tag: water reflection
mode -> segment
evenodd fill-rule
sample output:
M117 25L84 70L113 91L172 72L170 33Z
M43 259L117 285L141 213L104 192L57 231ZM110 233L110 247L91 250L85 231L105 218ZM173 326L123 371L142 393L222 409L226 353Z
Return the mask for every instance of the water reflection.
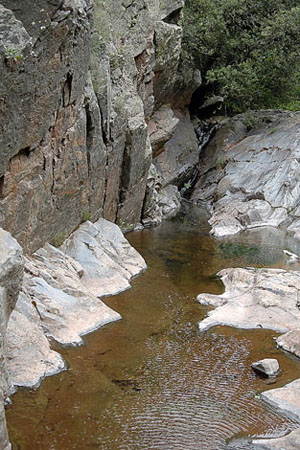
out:
M97 332L85 337L86 346L62 351L69 365L68 371L44 381L38 392L20 391L13 399L13 406L8 409L8 424L14 448L23 450L48 449L62 450L77 449L129 450L210 450L225 449L230 438L252 435L279 435L293 428L295 424L264 405L256 396L257 392L282 385L300 376L300 363L276 349L272 338L276 333L261 330L249 331L218 327L202 334L198 333L197 322L205 316L207 310L194 301L199 292L221 293L223 288L213 274L225 267L254 265L261 266L284 266L285 262L282 250L286 248L297 253L297 244L272 229L247 232L232 238L217 240L209 237L206 222L187 219L166 223L158 228L127 235L131 242L147 260L149 270L135 280L133 289L113 298L104 299L110 306L122 314L123 320L105 327ZM283 370L275 385L269 386L250 370L251 361L265 357L277 357ZM230 448L247 448L245 441L235 441Z

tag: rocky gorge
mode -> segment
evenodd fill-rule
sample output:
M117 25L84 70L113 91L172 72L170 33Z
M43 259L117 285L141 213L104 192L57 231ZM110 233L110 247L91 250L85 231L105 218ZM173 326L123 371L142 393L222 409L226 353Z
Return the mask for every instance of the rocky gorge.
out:
M211 215L212 235L220 237L257 227L284 227L297 236L300 217L299 208L300 196L298 179L300 142L299 113L276 111L262 111L217 121L216 130L207 145L202 146L199 160L199 143L188 109L193 91L201 84L200 72L180 66L182 0L163 1L155 0L56 0L30 1L0 0L0 112L0 225L5 231L1 231L1 317L0 450L7 450L9 445L4 416L4 402L17 386L36 386L44 377L65 369L65 362L57 352L51 349L51 339L63 345L80 345L83 335L121 317L119 313L106 306L102 298L129 289L131 279L146 269L146 262L128 243L121 231L161 224L163 219L173 217L181 208L180 190L184 187L189 190L191 178L197 182L189 196L193 203L206 206ZM264 327L289 333L278 339L278 345L299 356L299 338L298 271L227 269L220 274L227 290L219 297L200 294L200 303L218 306L200 325L201 330L220 323L249 328Z
M115 221L126 231L142 223L159 223L163 216L172 216L179 208L179 193L175 184L157 182L159 175L152 164L152 150L160 152L170 140L180 125L191 137L193 146L176 142L179 155L194 152L191 164L196 160L198 150L187 108L192 91L199 83L199 76L191 71L183 74L178 69L181 46L180 20L183 1L134 0L113 2L98 0L45 0L41 2L3 0L0 4L0 52L1 56L0 109L0 140L1 150L0 173L0 225L14 236L23 248L24 266L19 263L23 253L17 243L6 232L1 250L3 257L3 276L1 300L1 349L7 356L7 364L2 361L1 408L1 450L9 447L3 413L3 402L15 386L34 386L45 376L64 369L65 364L60 355L50 349L49 338L64 344L76 345L82 342L80 336L121 317L98 299L130 288L130 279L146 268L145 261L128 245ZM8 275L15 288L13 296L7 284ZM21 289L21 273L24 267L25 271ZM150 212L154 207L155 217Z

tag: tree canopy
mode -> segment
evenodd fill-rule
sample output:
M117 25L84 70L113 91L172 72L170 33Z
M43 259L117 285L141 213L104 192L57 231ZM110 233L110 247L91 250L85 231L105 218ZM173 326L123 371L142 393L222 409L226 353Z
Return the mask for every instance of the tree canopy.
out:
M200 69L207 88L212 93L222 95L225 100L225 104L230 112L238 112L253 108L300 107L299 97L300 63L300 9L299 0L186 0L184 19L183 58L195 67Z

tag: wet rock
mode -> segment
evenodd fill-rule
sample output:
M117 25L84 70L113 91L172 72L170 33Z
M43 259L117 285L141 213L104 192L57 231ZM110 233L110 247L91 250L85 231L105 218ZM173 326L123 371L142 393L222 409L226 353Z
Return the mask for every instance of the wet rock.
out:
M279 337L276 341L278 346L284 350L289 352L300 358L300 329L298 328L293 330L292 330ZM297 304L299 305L299 301Z
M277 375L279 373L280 369L278 361L276 359L268 358L267 358L262 360L255 362L251 364L252 369L259 374L268 377L273 377Z
M299 256L289 251L285 250L283 250L284 253L289 263L297 262L299 260Z
M10 446L8 439L4 410L4 401L9 394L11 389L11 385L8 375L5 344L7 329L7 324L10 316L16 303L21 286L23 275L23 263L22 250L18 243L5 231L0 228L0 450L8 450Z
M202 118L208 118L215 114L218 109L220 109L224 101L224 98L220 96L212 96L204 101L204 103L200 105L199 109L199 113Z
M7 350L9 357L8 365L12 384L20 386L36 386L42 378L64 369L64 362L59 354L51 350L47 337L51 337L61 344L77 345L82 343L81 336L98 328L112 321L119 320L121 316L103 303L98 297L116 294L130 287L129 280L146 268L145 260L127 242L118 226L103 219L95 223L85 222L65 243L61 250L47 244L25 260L25 275L22 291L8 325Z
M285 332L299 327L300 313L298 306L298 291L300 287L300 273L296 271L289 271L278 269L233 268L221 270L218 274L225 286L225 291L222 295L202 294L198 295L197 300L204 305L214 306L216 309L209 312L207 317L199 323L199 328L202 332L213 326L220 325L227 325L242 328L266 328L281 332Z
M217 236L222 236L236 233L245 229L268 225L276 227L282 225L289 226L289 230L297 232L299 228L298 206L300 195L298 180L300 141L299 134L300 114L278 111L260 111L237 116L224 123L204 151L199 179L192 197L194 201L207 206L212 215L211 222L212 229L211 233Z
M300 447L300 428L293 431L287 435L283 437L275 439L256 439L252 441L256 449L275 450L298 450Z

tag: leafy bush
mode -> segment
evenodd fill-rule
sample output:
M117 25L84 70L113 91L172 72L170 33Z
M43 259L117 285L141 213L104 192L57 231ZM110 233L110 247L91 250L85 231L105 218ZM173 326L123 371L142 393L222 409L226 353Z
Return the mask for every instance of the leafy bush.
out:
M211 93L223 96L229 112L240 112L249 109L283 107L290 105L294 110L299 106L300 58L299 44L300 40L300 11L299 0L186 0L184 20L183 59L191 65L200 69L207 89Z

